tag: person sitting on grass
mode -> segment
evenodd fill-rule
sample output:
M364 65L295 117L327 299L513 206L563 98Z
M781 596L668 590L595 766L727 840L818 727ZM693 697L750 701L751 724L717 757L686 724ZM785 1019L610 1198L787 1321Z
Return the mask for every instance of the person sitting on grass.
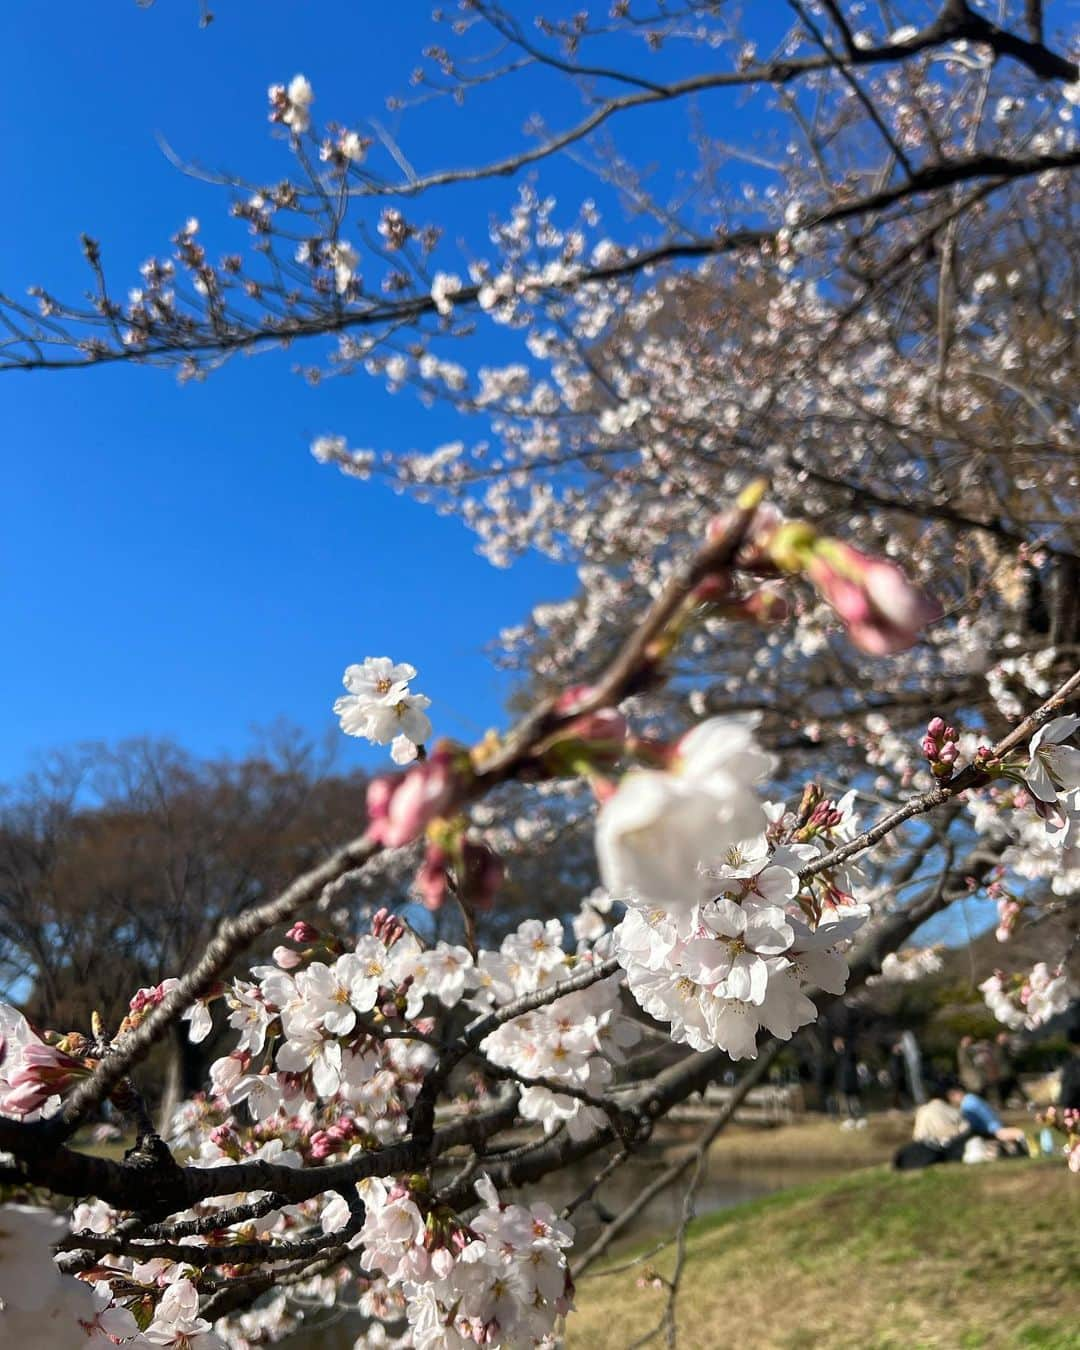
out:
M968 1136L969 1129L958 1108L951 1105L942 1096L938 1095L918 1107L915 1114L912 1137L915 1142L945 1148L960 1136Z
M966 1091L956 1079L950 1079L940 1084L934 1097L916 1112L912 1141L898 1149L893 1159L893 1167L900 1171L917 1170L940 1163L967 1161L987 1161L996 1156L1026 1157L1027 1147L1021 1130L1005 1127L984 1099Z
M1005 1126L986 1100L972 1092L967 1091L960 1083L951 1080L946 1087L946 1098L959 1112L972 1134L993 1139L1006 1146L1006 1151L1013 1151L1024 1139L1023 1129Z

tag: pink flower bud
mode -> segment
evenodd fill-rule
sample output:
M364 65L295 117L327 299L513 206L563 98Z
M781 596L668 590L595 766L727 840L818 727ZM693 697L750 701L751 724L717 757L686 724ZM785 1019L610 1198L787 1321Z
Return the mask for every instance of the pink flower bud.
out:
M317 1161L321 1161L334 1154L338 1149L338 1141L331 1137L328 1131L316 1131L310 1138L309 1145L312 1157Z
M940 605L911 583L900 568L882 560L872 560L867 568L865 579L866 590L874 607L898 631L914 635L926 625L939 619L942 613Z
M405 932L405 927L402 921L383 906L372 916L371 925L372 935L381 940L388 949L403 937Z
M807 573L828 603L847 626L872 624L873 612L869 598L861 585L856 581L839 573L825 559L815 556L807 566ZM845 550L845 555L855 554L855 550Z
M57 1048L41 1042L33 1041L21 1047L21 1065L8 1081L8 1090L0 1099L0 1103L5 1111L21 1116L39 1109L52 1097L62 1093L78 1078L87 1076L89 1068Z
M818 545L806 568L807 574L847 627L852 643L872 655L892 654L908 649L915 643L922 628L940 618L943 611L938 603L910 582L901 569L891 563L868 556L848 545L835 540L824 540Z
M817 803L809 818L809 824L822 828L828 827L830 817L833 813L833 802L829 799L823 799Z
M302 945L317 942L320 936L319 930L306 921L299 920L286 932L286 936L289 940Z
M572 720L559 731L559 737L589 742L616 743L621 746L627 735L628 728L624 717L615 709L610 707L601 709ZM590 685L576 685L564 691L555 702L555 712L566 713L585 700L593 691Z
M446 868L450 859L446 850L434 843L429 843L424 860L417 874L415 883L423 904L430 910L437 910L444 902L449 884Z
M292 970L303 964L303 956L292 949L280 944L274 948L272 955L274 961L282 970Z
M428 823L451 810L464 785L460 771L462 757L450 749L442 748L435 751L427 760L419 762L402 775L377 778L369 786L367 796L370 836L387 847L397 847L410 842L421 834Z
M927 735L935 738L940 738L945 730L946 725L943 719L939 716L934 716L927 725Z

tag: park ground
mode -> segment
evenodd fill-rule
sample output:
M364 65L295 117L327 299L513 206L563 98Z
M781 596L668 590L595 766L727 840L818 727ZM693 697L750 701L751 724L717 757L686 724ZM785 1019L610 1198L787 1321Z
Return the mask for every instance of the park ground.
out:
M1056 1159L965 1166L958 1164L896 1174L881 1163L791 1189L699 1219L692 1224L677 1309L678 1345L687 1350L872 1350L1045 1347L1049 1350L1080 1350L1080 1179ZM635 1250L621 1252L585 1275L578 1285L577 1310L567 1321L568 1350L625 1350L661 1323L667 1290L638 1286L646 1268L668 1278L675 1262L671 1245L631 1266ZM753 1144L738 1131L719 1141L729 1162L749 1148L760 1163L763 1148L780 1150L800 1128L759 1133ZM859 1131L857 1146L870 1156L882 1146L868 1131ZM823 1125L813 1125L820 1151L835 1141ZM639 1244L636 1253L650 1252L656 1243Z
M692 1224L676 1314L680 1350L1018 1350L1080 1350L1080 1181L1059 1158L967 1166L957 1164L898 1175L887 1164L897 1146L911 1137L911 1113L881 1113L870 1116L866 1129L849 1131L822 1117L804 1117L785 1127L733 1124L711 1145L708 1167L710 1177L753 1176L783 1190L701 1218ZM671 1244L654 1253L665 1232L620 1246L582 1278L566 1329L566 1350L627 1350L660 1323L667 1299L663 1289L637 1286L646 1269L670 1277L675 1254ZM662 1142L657 1163L683 1155L697 1131L677 1130ZM323 1332L316 1343L324 1350L353 1344L354 1332L337 1339ZM87 1150L120 1157L125 1145L118 1142ZM1011 1111L1007 1120L1031 1130L1031 1117ZM649 1344L663 1347L662 1334Z

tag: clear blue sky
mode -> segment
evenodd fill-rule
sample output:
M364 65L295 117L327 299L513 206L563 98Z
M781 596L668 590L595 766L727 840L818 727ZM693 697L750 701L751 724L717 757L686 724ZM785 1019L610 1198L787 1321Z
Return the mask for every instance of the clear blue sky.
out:
M573 574L534 557L497 572L475 554L473 538L462 526L376 486L351 483L311 460L307 447L317 433L341 432L357 447L431 449L458 433L445 418L360 376L312 389L290 373L293 354L237 360L203 384L179 386L172 372L135 368L0 375L4 518L0 586L6 655L1 667L0 781L19 775L38 751L80 740L148 734L171 735L199 753L244 750L251 725L285 717L317 733L334 724L329 710L347 662L382 653L417 664L440 732L465 736L499 719L506 687L482 649L502 625L518 621L531 603L571 592ZM402 91L430 34L424 5L372 6L333 0L303 6L294 0L221 0L209 30L198 28L196 0L162 0L145 12L131 0L59 0L48 7L8 4L0 16L0 39L7 56L0 124L6 193L0 224L0 286L16 295L35 282L71 298L87 285L78 240L83 230L100 240L118 293L137 281L136 266L195 214L212 255L244 243L243 228L225 220L226 196L170 167L154 139L160 131L186 160L272 179L288 171L289 157L268 133L265 88L302 70L316 87L318 116L360 125L373 114L393 126L384 99ZM420 170L472 162L511 149L538 82L520 77L510 117L494 91L458 111L441 102L408 117L408 144ZM439 197L448 237L482 238L491 211L505 212L515 186L503 181ZM633 153L675 172L689 162L682 110L635 119ZM596 184L570 165L546 167L544 180L577 201ZM710 106L721 131L737 104L726 97ZM359 744L349 743L344 762L364 759ZM779 12L763 21L775 37Z
M307 446L322 431L342 431L357 446L432 448L448 437L439 416L361 376L313 390L289 372L293 355L237 361L204 384L180 387L171 372L135 368L0 376L4 518L0 587L6 652L1 677L0 781L21 773L35 752L86 738L170 734L198 752L243 751L250 726L284 716L316 732L334 724L329 710L347 662L382 653L417 664L441 731L464 736L499 716L504 687L481 647L533 601L569 592L573 576L533 558L509 572L496 571L475 554L473 537L460 526L377 486L353 484L311 460ZM144 13L131 0L99 5L64 0L55 6L5 5L0 25L9 89L0 109L6 201L0 224L0 285L17 294L36 281L70 296L86 285L77 242L82 229L99 238L116 277L132 285L137 265L192 213L202 218L210 241L243 245L242 228L224 223L225 196L178 173L164 159L153 134L161 131L184 155L211 165L281 174L289 161L266 124L266 86L302 70L313 81L323 116L385 116L384 97L405 88L422 39L401 7L224 0L209 31L198 29L195 0L164 0ZM433 159L461 154L461 144L424 144ZM481 142L483 129L467 111L455 121ZM363 758L358 743L348 744L344 761Z

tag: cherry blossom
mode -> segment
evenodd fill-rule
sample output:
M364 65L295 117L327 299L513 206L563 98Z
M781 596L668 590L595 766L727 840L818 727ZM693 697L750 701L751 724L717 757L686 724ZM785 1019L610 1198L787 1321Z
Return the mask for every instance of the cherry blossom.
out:
M624 777L614 795L601 807L596 824L597 853L603 885L617 898L628 897L684 915L708 897L713 886L701 868L736 842L754 834L764 823L763 809L754 789L770 767L770 759L756 746L749 724L728 719L714 719L697 726L677 744L671 770L637 770Z
M280 122L291 129L294 134L301 135L309 130L311 122L310 108L314 100L314 93L311 85L303 74L296 74L286 87L279 85L272 86L269 91L271 106L271 120Z
M390 658L368 658L362 664L348 666L344 676L345 687L351 692L335 700L334 709L346 734L362 737L380 745L394 742L396 763L407 762L409 757L405 743L422 744L431 737L432 725L425 712L431 701L424 695L412 693L407 686L416 674L416 669L407 663L394 664Z
M1072 714L1051 720L1038 730L1029 743L1030 762L1024 774L1024 779L1034 796L1044 803L1057 803L1060 792L1068 793L1080 786L1080 749L1062 743L1080 728L1080 716Z
M769 974L766 958L780 956L792 946L794 933L781 908L748 900L739 905L723 896L703 906L699 912L699 936L692 937L683 948L681 966L697 983L710 986L714 992L738 1001L760 1004L764 1001Z
M354 450L344 434L318 435L310 452L365 492L389 487L457 516L496 566L528 550L567 566L575 590L503 631L499 656L520 678L533 713L471 747L436 744L414 667L379 656L349 667L335 709L344 732L386 746L401 771L374 778L356 837L224 931L230 962L253 936L274 961L233 976L208 948L198 979L139 990L122 1025L39 1032L0 1005L0 1112L46 1116L91 1075L98 1105L139 1118L138 1076L107 1087L97 1061L128 1055L132 1033L183 987L191 1041L223 1038L203 1091L176 1109L175 1212L160 1225L177 1260L127 1256L113 1205L79 1206L75 1223L118 1240L93 1299L50 1260L56 1220L23 1216L27 1259L0 1330L31 1345L132 1335L132 1304L146 1344L263 1345L295 1329L298 1308L352 1304L377 1321L365 1344L549 1346L574 1294L565 1257L575 1234L545 1203L505 1204L478 1167L530 1179L594 1148L657 1098L631 1051L649 1013L680 1046L662 1081L691 1081L698 1052L753 1059L765 1035L788 1040L856 976L918 981L941 967L938 952L918 945L920 919L991 880L1003 930L1070 898L1080 876L1080 716L1056 717L1031 738L1029 764L1013 758L1001 725L1065 705L1077 633L1065 599L1074 580L1075 415L1070 337L1045 283L1068 267L1073 220L1061 168L1075 156L1075 66L1033 39L1010 36L1004 10L979 44L916 42L922 25L865 16L823 66L803 24L779 46L794 94L768 186L697 173L693 202L661 204L633 159L599 146L595 169L647 225L603 219L603 197L561 201L544 175L560 141L541 134L525 161L398 180L405 154L332 122L311 144L313 89L302 74L269 92L283 172L237 192L231 213L253 249L214 261L193 218L127 287L105 289L99 246L84 240L94 289L73 307L37 287L38 322L6 299L3 365L172 360L190 378L239 348L327 346L304 373L360 374L445 414L430 444ZM599 31L582 19L569 66L561 24L536 28L536 60L507 23L498 43L554 79L596 48L633 44L635 65L672 45L700 46L749 103L776 98L775 67L758 65L754 42L698 7L653 15L647 31L617 3ZM578 908L543 894L572 924L575 949L552 909L477 914L530 851L562 883L566 839L579 843L569 895L588 887L590 837L604 888ZM1042 1027L1076 995L1060 952L984 982L986 1002L1008 1026ZM483 55L494 16L484 5L430 50L444 95L479 97L517 64ZM269 1243L250 1268L271 1278L292 1252L317 1252L299 1278L210 1327L231 1244ZM438 213L436 186L475 174L497 186L533 165L460 241ZM244 1183L273 1174L284 1193L207 1194L207 1171L247 1165ZM510 1124L540 1124L524 1171L490 1138ZM358 935L373 877L417 923L379 909ZM623 112L598 89L588 114L615 136ZM348 1261L321 1265L322 1239L347 1231ZM988 194L1005 162L1018 191ZM853 100L848 46L865 54ZM220 1255L204 1272L188 1242ZM936 878L909 909L906 885ZM853 783L871 831L859 831ZM796 111L813 94L812 126Z

